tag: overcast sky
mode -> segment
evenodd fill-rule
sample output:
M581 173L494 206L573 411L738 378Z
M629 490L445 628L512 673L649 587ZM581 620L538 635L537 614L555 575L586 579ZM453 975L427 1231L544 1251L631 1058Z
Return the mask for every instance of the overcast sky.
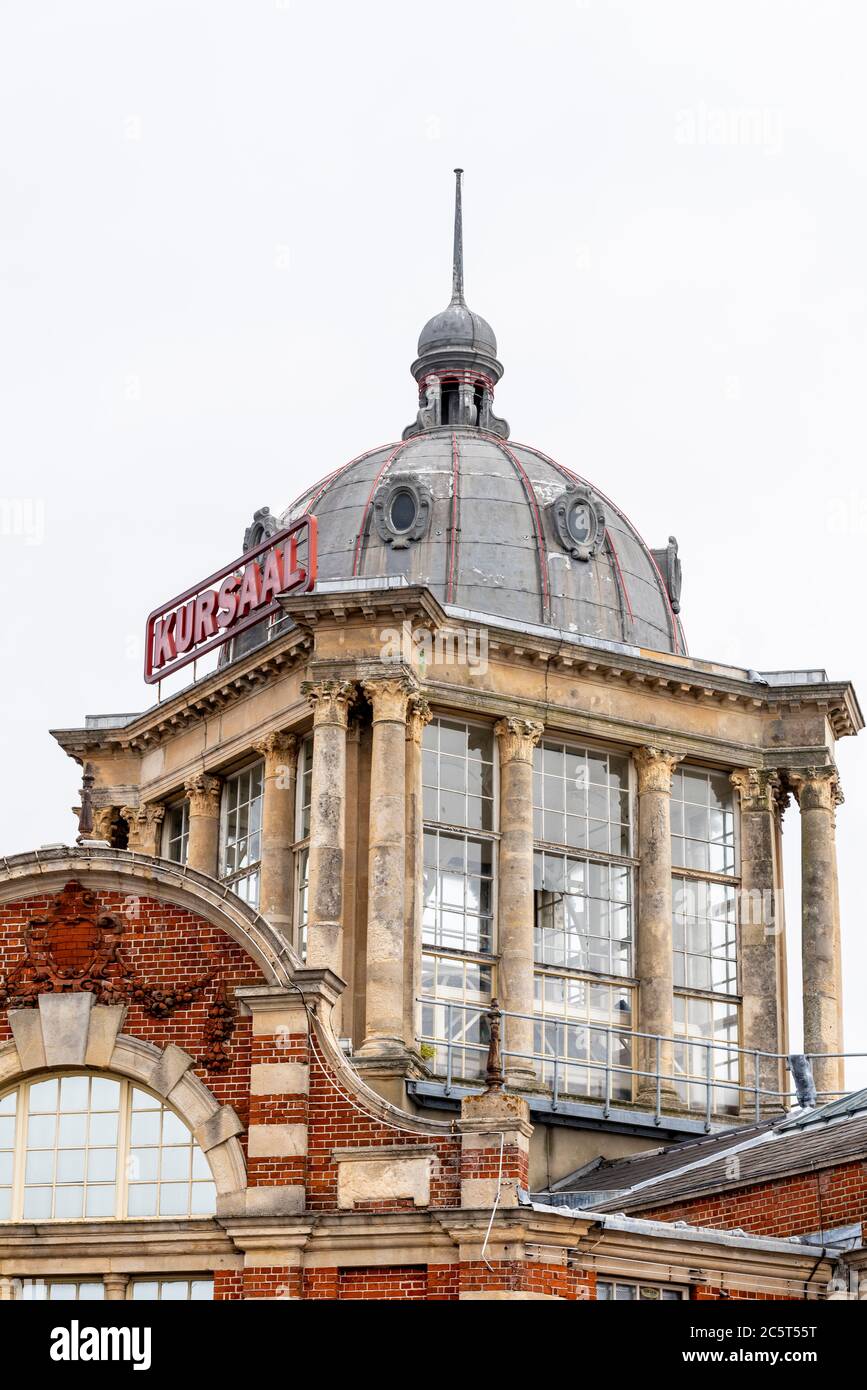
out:
M516 440L534 444L592 480L620 504L652 545L677 535L684 566L683 619L693 655L764 669L821 666L867 691L863 635L867 517L864 422L867 126L864 5L826 0L469 0L419 7L393 0L312 5L276 0L2 0L0 7L0 391L3 795L0 852L72 840L79 773L46 731L81 724L86 713L142 710L152 699L140 676L145 615L154 605L234 557L255 507L283 508L306 485L364 449L397 437L416 409L409 369L420 325L449 300L452 166L465 166L466 297L494 325L506 373L496 398ZM862 870L867 836L867 734L838 747L846 803L838 815L849 1047L867 1050ZM798 811L785 817L793 1044L800 1043Z

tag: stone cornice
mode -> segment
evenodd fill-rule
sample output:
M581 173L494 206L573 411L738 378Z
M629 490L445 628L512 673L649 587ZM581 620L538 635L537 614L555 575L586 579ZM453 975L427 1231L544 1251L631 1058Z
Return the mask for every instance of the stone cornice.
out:
M169 1220L165 1219L70 1222L26 1222L4 1223L0 1230L0 1272L8 1275L17 1272L5 1266L27 1260L26 1274L37 1264L44 1272L45 1262L54 1259L113 1260L121 1266L125 1254L134 1258L129 1272L139 1274L142 1258L188 1257L194 1268L224 1267L235 1262L224 1258L235 1254L235 1247L221 1224L212 1218Z
M187 726L217 712L308 659L313 646L312 633L318 624L344 625L354 617L399 623L417 618L425 626L478 629L479 623L447 615L430 592L418 585L405 588L292 596L283 603L298 625L271 643L217 671L121 727L96 729L57 729L50 731L66 752L80 762L97 750L146 750ZM487 626L489 658L579 675L596 684L622 687L669 699L756 713L784 713L812 707L825 715L836 738L857 734L865 723L853 688L849 681L770 685L732 674L725 668L687 658L635 649L616 652L532 633L526 634L491 624ZM459 701L462 693L474 700L485 699L486 692L435 680L424 682L428 692L441 691Z
M202 678L193 685L144 711L132 721L121 726L95 729L79 728L49 730L50 734L68 754L81 763L89 753L99 750L123 751L129 749L144 751L159 744L162 740L222 710L275 678L286 674L309 659L313 641L303 632L292 630L245 657Z
M344 626L352 617L387 619L396 619L398 623L415 619L417 624L434 628L455 625L429 589L419 585L382 589L326 591L320 589L304 595L291 595L280 600L283 609L304 632L311 633L318 625Z

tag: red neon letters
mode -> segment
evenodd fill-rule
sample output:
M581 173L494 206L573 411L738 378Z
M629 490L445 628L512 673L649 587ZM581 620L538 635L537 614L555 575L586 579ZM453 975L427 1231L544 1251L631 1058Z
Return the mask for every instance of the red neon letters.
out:
M153 684L280 609L276 595L293 591L310 592L316 581L316 517L307 514L235 561L152 612L147 619L145 649L145 681ZM306 556L299 560L299 549L306 540Z

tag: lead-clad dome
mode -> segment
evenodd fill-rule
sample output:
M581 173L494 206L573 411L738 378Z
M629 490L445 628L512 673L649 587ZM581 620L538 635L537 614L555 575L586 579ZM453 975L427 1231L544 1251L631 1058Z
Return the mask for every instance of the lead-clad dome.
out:
M309 490L284 514L283 523L309 510L318 518L318 582L402 575L411 583L427 585L440 602L492 617L504 624L525 622L665 652L683 652L683 638L659 564L625 515L595 488L533 448L491 436L474 427L436 428L361 455Z
M497 348L496 338L492 328L482 316L471 310L463 303L452 303L444 310L430 319L422 330L418 343L418 355L420 359L437 350L449 347L463 346L474 352L485 352L496 358Z

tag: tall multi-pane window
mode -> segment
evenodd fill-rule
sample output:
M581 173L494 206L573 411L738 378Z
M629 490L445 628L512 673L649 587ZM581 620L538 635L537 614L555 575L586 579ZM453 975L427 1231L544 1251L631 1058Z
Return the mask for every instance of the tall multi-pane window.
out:
M534 859L535 1050L539 1078L565 1092L624 1099L630 1097L633 1016L634 864L632 857L632 800L628 759L618 755L546 738L534 753L533 796L536 849Z
M737 892L737 852L733 789L726 774L682 765L673 774L671 809L673 880L672 889L673 923L674 1032L685 1040L674 1045L674 1060L678 1092L689 1106L705 1109L708 1099L708 1085L712 1082L711 1105L714 1111L737 1108L739 1012Z
M157 1097L126 1081L103 1075L80 1073L25 1082L0 1100L0 1219L53 1221L114 1218L183 1217L212 1214L215 1206L215 1187L207 1160L184 1122Z
M307 944L310 818L312 795L313 736L309 734L302 742L298 755L295 830L295 945L302 959L306 959Z
M261 851L261 826L264 766L261 761L226 779L223 796L220 875L244 901L254 907L258 907Z
M165 818L164 839L164 852L167 858L181 864L186 864L189 833L189 802L185 800L169 807Z
M484 1069L488 1037L486 1010L492 996L495 937L495 867L496 863L494 743L492 729L457 720L435 719L425 729L423 741L424 879L422 981L421 1036L424 1051L434 1072L468 1078L477 1077Z

